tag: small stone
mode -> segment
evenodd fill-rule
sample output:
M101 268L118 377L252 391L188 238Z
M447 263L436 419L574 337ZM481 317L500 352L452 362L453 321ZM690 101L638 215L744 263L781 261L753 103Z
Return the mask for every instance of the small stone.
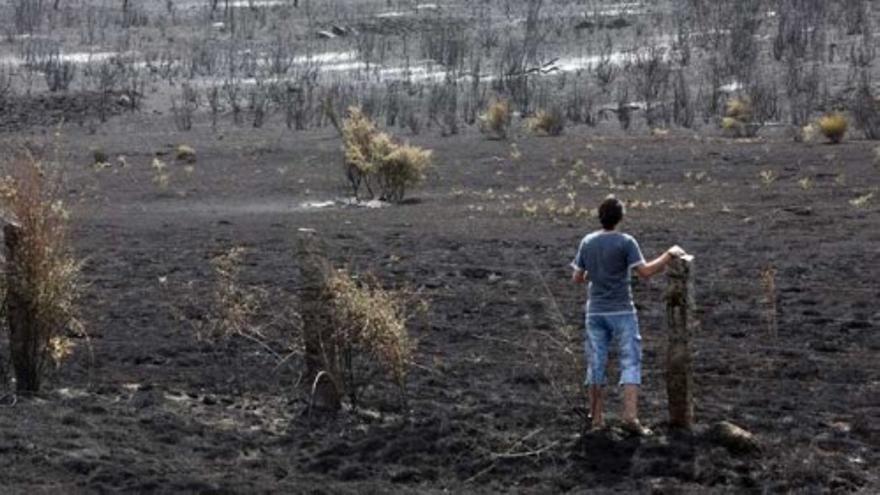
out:
M712 440L733 452L740 453L746 453L760 450L760 444L755 436L750 432L728 421L722 421L714 425L709 431L709 435Z

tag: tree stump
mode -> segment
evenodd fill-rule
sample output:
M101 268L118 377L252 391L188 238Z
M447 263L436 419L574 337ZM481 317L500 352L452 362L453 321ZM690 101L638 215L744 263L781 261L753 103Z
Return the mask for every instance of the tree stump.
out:
M335 346L333 340L333 330L329 316L324 291L324 282L328 272L331 268L323 253L319 239L313 231L304 231L299 234L297 249L297 257L301 278L301 286L299 290L300 311L302 315L305 351L305 367L304 384L307 388L306 392L310 395L312 406L320 409L337 411L341 406L341 393L331 376L332 370L327 369L330 363L335 363Z
M674 259L669 265L667 271L669 282L666 294L668 343L666 361L666 379L670 425L675 428L691 429L694 419L692 364L690 345L690 338L695 323L694 314L695 309L693 257L687 256Z

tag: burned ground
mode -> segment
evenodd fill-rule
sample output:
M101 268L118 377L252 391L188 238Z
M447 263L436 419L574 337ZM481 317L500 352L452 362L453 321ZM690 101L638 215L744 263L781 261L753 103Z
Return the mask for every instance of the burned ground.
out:
M559 138L516 137L510 141L488 141L471 132L448 138L414 136L412 142L435 150L437 168L407 204L377 209L310 205L344 195L339 138L331 132L286 133L265 130L223 129L220 139L200 125L185 138L199 153L192 170L164 155L170 169L167 189L153 182L152 159L181 141L161 122L128 115L94 136L73 128L63 134L77 252L86 259L84 312L91 339L52 377L44 393L0 409L0 463L4 489L13 492L127 491L193 493L273 492L308 493L635 491L665 493L748 492L870 492L880 488L875 466L880 452L877 285L877 172L871 143L854 141L837 146L796 144L780 138L733 140L673 133L664 137L606 137L576 129ZM358 272L374 272L386 286L415 288L431 304L427 316L411 323L418 345L404 409L381 380L365 391L363 409L329 418L308 412L308 397L297 383L303 368L296 358L279 367L261 347L242 341L221 349L196 340L179 308L209 298L210 257L237 245L246 247L245 281L275 290L273 313L294 307L298 278L295 240L301 228L315 229L325 241L330 260ZM565 401L556 391L560 382L572 389L571 376L548 376L546 362L564 360L558 340L579 344L584 294L568 281L568 264L581 237L595 225L588 211L610 192L630 204L624 229L638 237L648 257L677 242L696 255L700 326L694 342L698 429L692 434L670 432L665 426L663 277L635 286L645 342L646 373L641 415L658 433L649 439L629 439L615 431L583 434L582 403ZM729 420L759 435L763 450L755 453L729 452L705 432L719 420ZM92 147L101 147L111 158L110 167L92 167ZM772 266L777 291L768 298L761 277Z

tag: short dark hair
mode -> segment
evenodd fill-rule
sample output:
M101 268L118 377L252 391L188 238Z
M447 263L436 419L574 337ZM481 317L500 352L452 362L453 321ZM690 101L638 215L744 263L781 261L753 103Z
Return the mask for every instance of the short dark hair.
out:
M599 219L603 227L608 230L614 229L620 222L623 218L624 214L624 204L614 196L610 196L603 201L599 207L598 213Z

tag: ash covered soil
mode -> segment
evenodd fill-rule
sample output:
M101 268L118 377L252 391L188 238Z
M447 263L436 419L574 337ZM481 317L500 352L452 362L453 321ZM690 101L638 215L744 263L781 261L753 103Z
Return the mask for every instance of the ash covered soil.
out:
M219 138L203 124L184 136L169 132L168 122L124 116L94 136L72 126L61 138L68 165L69 193L76 205L72 238L85 264L84 316L90 335L37 396L0 409L0 479L5 493L65 493L115 491L186 493L529 493L629 491L667 493L758 492L873 492L880 489L880 388L877 263L880 246L878 175L871 142L850 141L838 146L796 144L780 138L742 141L678 134L662 137L602 137L578 128L559 138L518 136L510 141L489 141L474 133L451 137L413 136L411 142L435 149L436 169L405 205L384 208L306 207L345 195L339 138L331 131L304 133L229 128ZM278 295L268 313L294 309L299 277L294 243L301 228L319 231L332 261L358 272L374 271L386 286L418 288L431 305L426 316L411 322L417 346L405 409L382 380L365 390L360 410L330 418L308 413L308 397L297 383L303 369L298 357L279 367L261 346L243 341L222 349L197 341L186 319L195 303L210 299L211 258L235 246L246 247L245 282L271 288ZM696 255L700 326L693 342L698 426L693 435L669 432L665 421L663 277L635 286L646 354L641 416L657 433L643 440L616 432L583 433L583 403L566 401L557 391L577 378L547 373L561 360L559 339L579 349L584 294L569 282L568 264L582 235L594 228L594 219L567 211L593 207L610 192L632 203L623 229L637 236L647 257L677 242ZM729 420L757 434L763 449L749 453L733 452L713 440L706 430L720 420ZM153 182L152 158L185 141L199 152L192 169L163 154L170 170L167 189ZM776 336L761 273L775 267ZM92 167L91 147L102 147L112 159L109 168ZM617 392L611 389L609 409L618 410Z

